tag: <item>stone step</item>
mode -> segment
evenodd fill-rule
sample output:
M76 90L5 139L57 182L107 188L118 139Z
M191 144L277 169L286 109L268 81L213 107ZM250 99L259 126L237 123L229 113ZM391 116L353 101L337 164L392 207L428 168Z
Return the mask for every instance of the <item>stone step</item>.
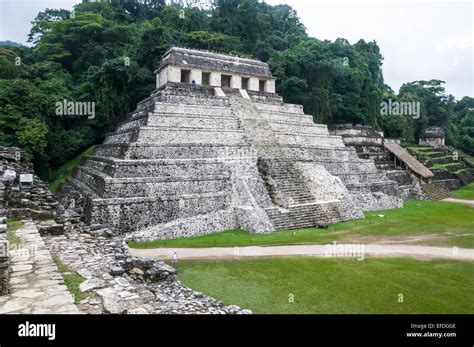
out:
M275 132L278 142L282 145L309 145L329 147L338 146L345 146L340 136L333 136L313 134L296 133L286 132Z
M71 184L79 191L84 195L88 197L94 198L98 198L98 196L95 191L95 187L91 187L86 183L81 181L75 177L74 177L67 181Z
M87 216L86 220L88 224L108 224L113 228L122 232L128 232L143 229L148 227L170 222L179 218L187 218L212 213L218 210L224 210L230 207L231 200L228 194L223 192L215 193L165 196L129 197L125 198L93 199L90 204L90 212Z
M271 128L276 132L288 132L300 134L309 134L329 136L328 132L327 127L320 127L313 124L300 124L292 122L276 122L270 121Z
M235 120L236 116L227 108L226 109L228 112L224 114L217 114L212 112L206 113L199 112L195 114L191 113L171 112L162 112L160 111L147 114L149 118L154 117L158 118L161 117L166 117L182 119L190 118L203 119L218 119Z
M119 124L116 131L112 134L120 133L129 130L145 126L150 127L186 128L209 129L238 129L239 126L238 121L234 116L230 115L225 116L209 115L189 115L174 113L154 113L147 115L141 115L137 117L133 117Z
M117 128L117 132L122 132L127 131L131 129L138 128L138 127L146 125L147 121L147 117L145 116L141 116L139 117L130 119L126 121L120 123Z
M239 124L238 119L234 118L225 118L221 117L217 118L209 117L171 117L151 117L148 119L147 126L150 127L156 127L190 129L209 129L232 130L239 130Z
M108 156L123 159L188 159L211 158L216 158L227 161L236 159L256 161L256 154L254 149L247 143L234 145L218 143L181 143L169 144L151 142L147 143L115 144L96 145L95 154L99 156Z
M141 143L147 143L180 144L190 143L195 144L218 144L237 145L245 142L245 133L241 130L206 129L192 128L183 129L179 128L161 128L141 127L136 139L136 142Z
M231 110L226 106L209 105L203 99L193 104L187 104L181 103L177 104L167 103L163 103L159 102L155 103L154 113L169 113L189 115L212 115L216 116L223 115L231 115Z
M264 114L268 122L272 125L291 126L302 127L306 126L318 128L325 133L329 135L327 125L314 123L310 116L300 117L293 117L295 116L289 117L280 117L282 118L275 117L275 114Z
M324 226L330 223L336 223L342 221L351 219L351 217L341 203L336 202L334 203L316 203L291 207L285 213L277 209L267 209L266 211L274 226L278 230L291 229L318 226Z
M273 105L275 104L266 104L254 103L255 107L260 111L264 113L276 113L291 114L304 115L303 107L301 105L287 104Z
M138 135L138 127L135 127L123 130L122 130L116 133L107 134L103 144L126 144L137 141L136 140Z
M79 167L76 174L76 178L94 190L97 195L102 198L143 197L154 195L179 196L184 195L210 193L220 192L229 189L229 176L219 175L192 177L179 177L175 176L169 177L148 177L126 178L112 178L90 168Z
M275 123L279 122L284 123L289 122L296 125L308 125L310 126L315 124L312 117L304 114L283 113L277 112L273 113L265 112L261 112L260 117L264 117L268 122Z
M229 176L229 170L225 165L225 161L218 159L147 159L125 160L94 156L90 156L85 158L81 164L82 167L90 168L116 178L156 177L171 177L192 178L201 176L224 175Z

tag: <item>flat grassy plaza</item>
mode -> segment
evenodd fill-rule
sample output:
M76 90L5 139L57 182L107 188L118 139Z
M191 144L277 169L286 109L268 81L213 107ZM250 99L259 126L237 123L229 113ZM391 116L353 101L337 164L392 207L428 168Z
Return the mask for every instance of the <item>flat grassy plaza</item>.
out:
M474 262L438 260L422 261L399 258L395 259L366 259L362 261L342 259L322 259L310 257L288 257L247 260L237 260L181 261L178 268L180 280L189 287L217 298L227 304L235 304L261 314L307 314L311 313L328 314L353 314L398 313L402 314L441 313L474 313Z
M472 183L459 189L453 192L453 194L452 194L454 198L463 199L474 200L474 183Z
M235 304L261 314L307 314L311 313L340 314L398 313L403 314L474 313L474 261L435 259L384 258L366 257L362 262L355 259L292 256L242 259L181 260L178 265L179 279L187 286L229 304ZM366 212L364 220L341 223L325 229L312 228L277 232L269 234L257 235L238 230L233 230L192 238L129 244L132 248L148 249L157 248L192 248L313 244L348 243L379 243L383 242L425 246L474 248L474 209L470 206L441 201L406 201L402 209ZM453 193L454 198L470 198L473 191L473 184Z

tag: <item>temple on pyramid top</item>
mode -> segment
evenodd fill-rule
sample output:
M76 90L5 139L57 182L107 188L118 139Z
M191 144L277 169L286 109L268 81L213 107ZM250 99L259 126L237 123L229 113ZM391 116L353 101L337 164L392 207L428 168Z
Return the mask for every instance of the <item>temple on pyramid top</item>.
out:
M312 227L326 227L330 224L362 218L364 211L401 207L402 196L398 181L391 179L375 165L374 158L360 158L354 147L345 144L341 135L330 133L326 124L315 124L311 115L305 114L302 105L287 104L275 91L275 80L267 64L256 60L211 52L174 47L165 54L157 72L157 87L150 96L138 103L136 108L79 166L67 186L84 210L85 222L92 225L106 225L130 239L140 241L194 236L235 229L256 233ZM403 197L415 192L409 176L400 187L408 187Z
M214 87L228 88L270 93L275 93L275 80L267 64L257 60L210 52L176 47L172 47L165 55L159 68L156 72L157 89L169 82L183 83Z

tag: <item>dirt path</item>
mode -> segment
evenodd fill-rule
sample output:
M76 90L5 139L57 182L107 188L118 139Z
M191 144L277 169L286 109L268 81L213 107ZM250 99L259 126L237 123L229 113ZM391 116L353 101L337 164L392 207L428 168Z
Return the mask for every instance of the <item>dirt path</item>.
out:
M473 207L474 207L474 200L461 199L449 198L447 199L443 199L442 201L455 203L467 205Z
M328 257L342 257L355 258L362 260L365 256L386 257L395 257L399 256L410 257L420 259L430 259L439 258L463 260L474 260L474 249L468 249L453 247L436 247L413 245L392 245L370 244L340 244L332 245L302 245L280 246L260 246L240 247L218 248L169 248L147 249L129 249L133 255L162 260L170 260L175 251L179 259L233 259L259 257L286 256L303 255L307 256Z

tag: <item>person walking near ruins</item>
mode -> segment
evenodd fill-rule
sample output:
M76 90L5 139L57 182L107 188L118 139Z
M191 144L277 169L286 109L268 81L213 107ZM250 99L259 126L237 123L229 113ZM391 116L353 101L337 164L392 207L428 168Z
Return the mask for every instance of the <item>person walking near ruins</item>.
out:
M172 264L175 268L176 266L178 261L178 257L176 252L173 252L172 259Z

